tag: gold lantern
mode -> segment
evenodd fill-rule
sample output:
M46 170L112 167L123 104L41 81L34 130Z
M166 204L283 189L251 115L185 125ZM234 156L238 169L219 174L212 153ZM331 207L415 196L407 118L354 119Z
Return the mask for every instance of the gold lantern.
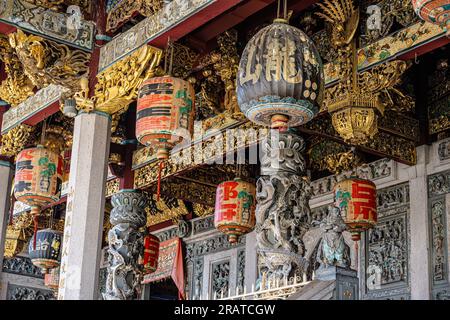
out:
M333 126L340 136L347 142L355 145L367 143L378 131L377 119L379 114L383 115L384 111L384 106L379 99L378 95L371 92L363 92L360 88L359 81L357 55L357 39L355 35L358 28L359 20L359 9L354 7L352 0L333 1L327 0L323 0L324 4L318 3L323 12L317 14L332 25L332 32L331 41L333 46L337 48L340 58L339 65L341 81L338 83L333 91L329 90L325 100L325 104L329 113L331 114Z

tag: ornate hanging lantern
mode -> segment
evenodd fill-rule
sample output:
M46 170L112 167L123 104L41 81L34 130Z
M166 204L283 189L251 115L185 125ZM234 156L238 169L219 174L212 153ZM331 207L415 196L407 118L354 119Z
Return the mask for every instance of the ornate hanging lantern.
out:
M334 191L335 193L335 205L340 208L342 217L347 225L349 230L352 234L352 238L355 242L360 240L360 233L374 227L377 222L376 187L374 183L368 180L356 178L349 178L336 184Z
M37 231L29 245L29 256L33 264L41 269L44 274L48 273L49 270L58 267L60 264L61 242L62 237L62 233L51 229L45 229ZM33 244L36 238L35 247Z
M428 22L441 26L446 32L448 37L450 37L450 0L412 0L412 4L417 15L422 19Z
M57 153L50 150L40 145L36 147L23 150L17 156L14 189L14 193L16 200L31 206L31 212L34 218L35 224L35 234L37 230L37 220L41 207L51 204L59 200L62 182L63 160Z
M163 166L163 161L168 159L170 150L177 144L181 142L192 134L194 121L195 109L194 103L195 99L195 91L190 83L181 79L167 76L148 79L143 82L139 90L137 106L136 129L136 135L139 142L144 145L155 147L157 159L160 161L160 170L158 178L158 188L157 197L159 201L161 172Z
M151 234L147 234L144 239L144 249L143 264L144 271L147 275L156 271L158 266L159 250L160 243L159 238Z
M301 30L289 25L287 19L278 18L270 25L259 31L248 43L242 55L239 68L237 83L237 95L240 108L247 118L260 125L270 126L274 128L281 128L301 125L311 120L318 112L323 99L324 79L324 73L321 58L313 42Z
M254 184L237 179L221 183L217 188L216 194L215 215L215 227L220 231L228 235L230 243L237 243L237 237L247 233L254 229L256 221L255 215L256 199L256 188Z
M325 99L325 105L328 111L331 115L333 126L340 136L347 142L355 145L364 144L378 132L378 116L384 114L384 107L376 93L366 90L360 89L360 77L358 73L357 48L357 39L356 34L360 20L359 9L354 7L353 0L332 1L328 0L324 0L324 2L317 4L323 11L316 13L326 21L330 23L332 30L331 41L337 50L340 57L337 62L340 73L341 80L332 90L328 90Z
M156 150L158 160L164 160L168 159L170 150L177 144L183 141L183 139L193 131L194 117L195 111L194 107L195 91L190 83L181 79L167 76L148 79L140 87L137 105L136 135L139 142L147 146L153 146Z

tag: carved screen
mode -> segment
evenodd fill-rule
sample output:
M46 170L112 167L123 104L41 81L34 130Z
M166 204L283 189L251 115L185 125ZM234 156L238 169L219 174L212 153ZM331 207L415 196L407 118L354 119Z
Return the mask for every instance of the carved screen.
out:
M378 223L375 228L366 232L362 246L362 251L361 264L364 275L360 277L361 281L362 299L410 299L409 268L410 235L409 218L409 183L403 184L383 189L377 191Z

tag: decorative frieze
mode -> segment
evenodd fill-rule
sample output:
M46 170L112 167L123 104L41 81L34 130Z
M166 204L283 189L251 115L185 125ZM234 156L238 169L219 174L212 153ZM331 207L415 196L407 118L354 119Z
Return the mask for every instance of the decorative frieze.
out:
M55 300L54 293L51 291L28 287L9 284L7 291L7 300Z
M193 221L193 234L195 235L204 232L212 230L215 228L214 223L214 216L207 216L207 217Z
M93 50L95 25L91 22L70 14L61 13L35 5L23 0L0 0L0 22L4 22L8 24L13 25L21 29L34 33L46 38L50 38L84 50Z
M395 174L395 162L391 160L387 159L381 159L369 164L365 164L359 167L354 171L347 171L337 175L330 176L320 179L311 182L311 186L313 190L313 194L312 198L320 197L321 196L332 193L335 186L338 182L345 179L355 175L362 179L368 179L372 181L390 177Z
M14 108L9 109L3 116L1 134L3 135L13 128L22 123L53 104L59 101L64 94L69 92L69 89L59 85L52 84L40 90L35 94Z
M196 258L209 254L218 252L242 246L245 244L245 237L239 237L237 243L231 244L228 240L227 235L217 235L219 236L212 237L202 240L186 244L186 261L189 262Z
M212 4L216 0L174 0L169 3L161 10L147 18L114 39L101 48L100 52L99 71L103 70L150 41L196 13L200 10Z
M25 257L17 257L19 256L3 260L3 266L2 271L7 273L11 273L21 275L35 277L40 278L44 278L44 276L41 272L41 269L37 267L33 264L29 258Z

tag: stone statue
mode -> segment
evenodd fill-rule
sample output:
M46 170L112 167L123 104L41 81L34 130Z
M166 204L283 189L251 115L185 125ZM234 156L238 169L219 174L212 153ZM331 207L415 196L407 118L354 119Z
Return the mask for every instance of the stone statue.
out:
M138 230L146 224L146 216L145 209L147 202L144 196L139 192L132 190L124 190L114 195L111 200L113 207L110 216L110 221L113 226L108 235L109 246L108 253L108 271L106 283L106 291L103 295L104 300L132 300L138 298L140 294L140 285L142 278L142 267L139 263L139 259L143 254L143 242L144 234Z
M336 266L344 268L349 268L351 263L350 254L350 247L345 242L343 234L347 227L341 215L340 208L334 205L330 205L328 208L328 214L320 226L324 233L320 243L317 255L317 259L320 263L320 268L326 268L330 266Z
M257 182L256 233L259 258L258 266L260 273L260 279L264 273L268 281L273 281L296 275L302 275L307 266L307 262L304 257L305 249L302 239L309 227L311 219L309 204L312 190L305 176L305 161L302 155L304 148L304 140L293 132L273 132L263 144L264 154L261 161L261 176Z

